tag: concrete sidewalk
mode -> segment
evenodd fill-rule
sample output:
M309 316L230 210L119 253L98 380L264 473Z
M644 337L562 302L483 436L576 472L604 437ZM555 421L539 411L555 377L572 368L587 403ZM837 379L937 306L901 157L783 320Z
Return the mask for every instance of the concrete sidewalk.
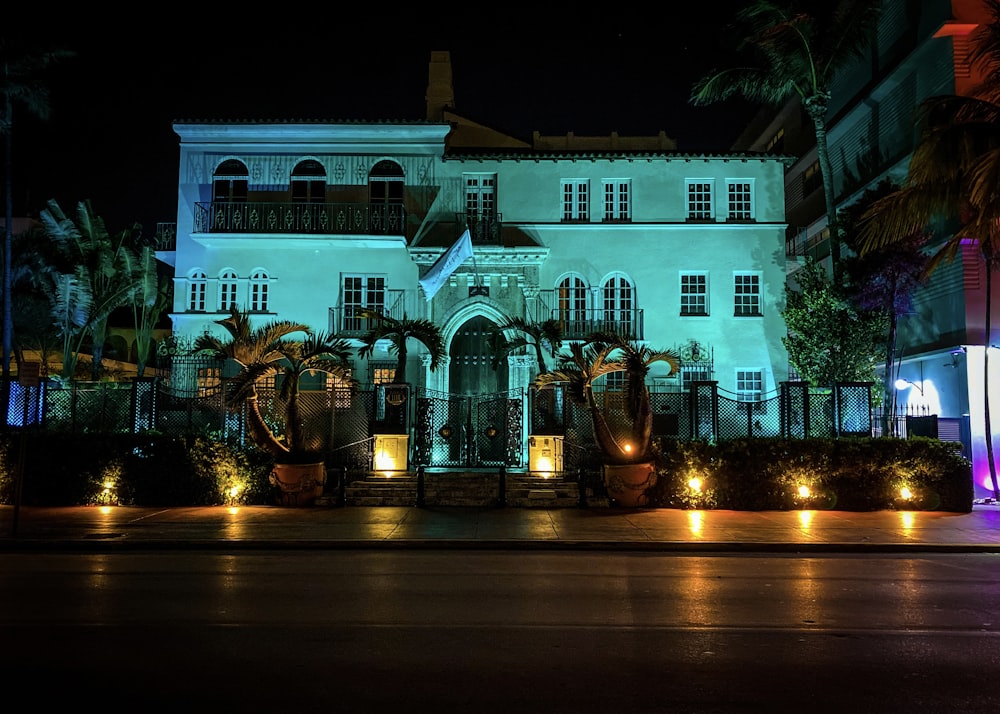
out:
M358 549L362 548L589 549L695 552L1000 552L1000 505L976 504L971 513L923 512L768 511L764 512L675 510L671 509L567 508L562 509L405 507L284 508L275 506L147 508L143 507L82 507L48 508L0 506L0 551L56 550L227 549Z

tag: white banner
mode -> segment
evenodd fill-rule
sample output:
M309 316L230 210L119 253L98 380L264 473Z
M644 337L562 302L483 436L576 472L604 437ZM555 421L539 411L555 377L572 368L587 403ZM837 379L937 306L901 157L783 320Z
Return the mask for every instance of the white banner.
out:
M467 259L473 256L473 251L470 232L467 228L460 237L431 267L419 283L423 289L428 303L439 290L447 278Z

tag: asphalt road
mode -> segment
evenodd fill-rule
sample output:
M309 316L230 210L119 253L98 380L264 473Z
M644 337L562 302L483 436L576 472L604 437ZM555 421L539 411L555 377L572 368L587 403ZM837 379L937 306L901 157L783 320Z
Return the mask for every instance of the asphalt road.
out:
M1000 659L1000 559L994 554L698 554L632 552L425 550L240 550L64 553L0 553L0 667L7 697L45 709L84 706L106 712L198 711L675 712L846 712L995 713Z

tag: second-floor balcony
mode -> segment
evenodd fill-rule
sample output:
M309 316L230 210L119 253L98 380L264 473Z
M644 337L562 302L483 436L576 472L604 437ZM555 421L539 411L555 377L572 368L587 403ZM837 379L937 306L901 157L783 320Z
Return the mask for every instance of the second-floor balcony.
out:
M376 323L375 318L367 316L371 310L397 320L402 320L404 316L405 298L405 290L387 290L377 299L373 299L363 305L359 304L341 305L329 308L329 330L338 337L347 338L358 338L369 332Z
M210 202L194 204L194 232L200 233L319 234L380 235L404 235L406 212L402 205L383 203L301 203L279 202Z

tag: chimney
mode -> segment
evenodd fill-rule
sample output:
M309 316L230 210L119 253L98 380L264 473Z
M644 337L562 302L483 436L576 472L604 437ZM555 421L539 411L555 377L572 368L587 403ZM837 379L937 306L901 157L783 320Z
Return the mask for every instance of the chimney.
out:
M454 93L452 81L452 69L450 59L450 53L446 51L433 51L429 62L428 83L426 96L427 108L427 121L443 122L443 114L445 109L454 110Z

